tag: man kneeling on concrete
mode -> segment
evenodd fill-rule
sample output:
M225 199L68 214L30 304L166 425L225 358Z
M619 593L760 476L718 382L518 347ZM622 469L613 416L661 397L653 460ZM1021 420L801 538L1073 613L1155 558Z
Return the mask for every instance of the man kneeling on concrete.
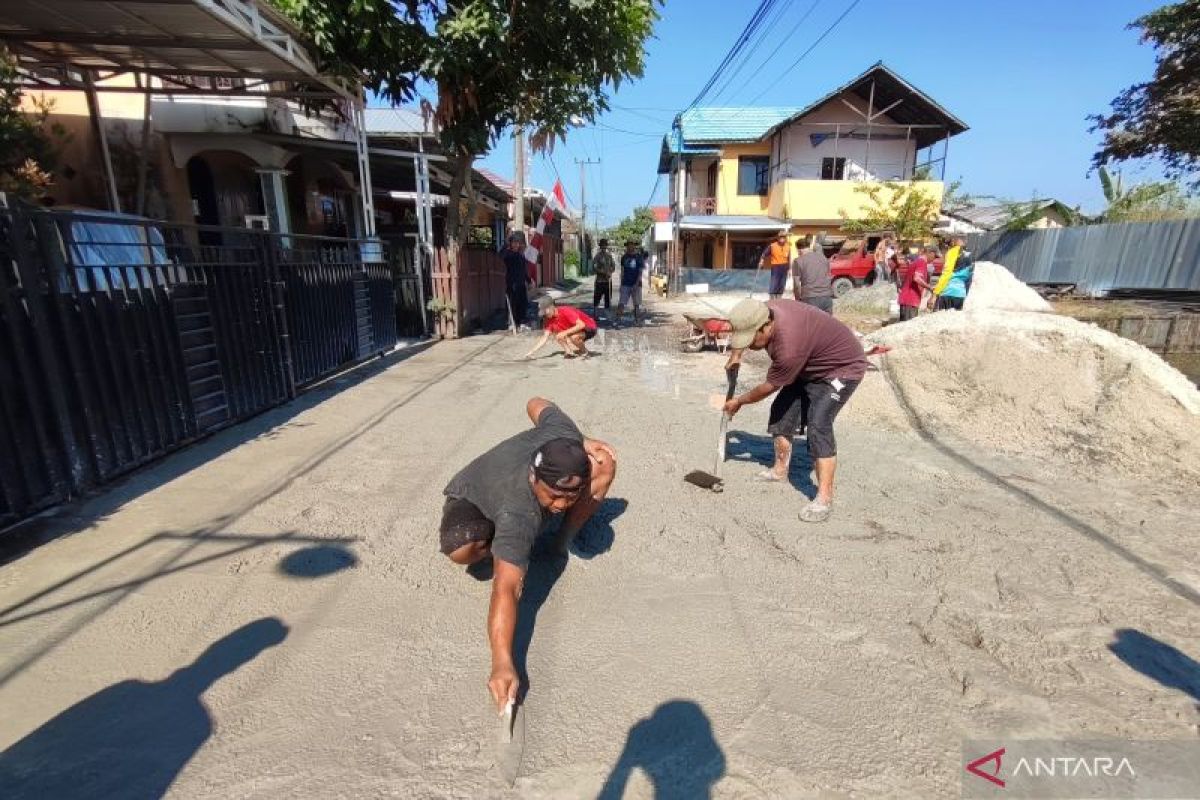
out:
M800 514L801 521L824 522L831 514L836 457L833 421L865 375L867 363L861 343L849 328L829 314L813 306L794 301L774 300L766 303L749 299L739 302L731 311L730 322L733 328L729 366L739 363L743 349L767 350L772 362L765 382L726 403L725 411L731 418L744 405L756 403L778 392L770 410L768 430L774 439L775 464L758 475L762 480L783 481L787 479L795 433L806 427L808 449L814 463L817 480L817 495Z
M446 497L440 529L440 550L457 564L473 565L490 558L494 561L492 594L488 618L488 633L492 657L492 671L487 685L499 710L518 695L519 685L512 652L520 593L535 541L550 515L566 514L550 548L556 555L565 556L568 545L603 501L615 477L615 453L608 444L585 437L567 415L547 399L532 398L525 407L534 427L510 438L473 460L449 482L444 491Z

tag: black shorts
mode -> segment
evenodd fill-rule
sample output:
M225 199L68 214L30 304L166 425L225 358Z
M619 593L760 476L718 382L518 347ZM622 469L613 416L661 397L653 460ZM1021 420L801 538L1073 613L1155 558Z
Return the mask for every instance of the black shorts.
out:
M899 321L908 321L918 317L919 307L916 306L900 305L899 310Z
M965 301L965 298L955 297L948 297L943 295L938 297L935 305L938 310L963 310Z
M477 506L464 499L447 496L444 505L441 523L439 528L440 540L440 551L447 556L464 545L474 542L490 542L494 536L494 525Z
M771 435L792 437L803 428L807 429L808 449L812 458L827 458L836 456L836 444L833 428L835 418L860 383L856 380L829 379L816 381L797 381L782 388L771 405L768 430Z

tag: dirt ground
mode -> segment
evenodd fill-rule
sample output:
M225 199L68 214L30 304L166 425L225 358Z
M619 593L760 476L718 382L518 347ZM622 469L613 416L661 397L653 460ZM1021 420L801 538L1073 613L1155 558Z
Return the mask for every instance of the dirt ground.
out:
M870 374L839 421L840 469L834 518L824 526L806 526L795 517L811 484L799 456L789 486L755 483L752 474L770 457L765 405L745 409L734 422L724 494L709 494L681 481L689 469L711 468L723 380L721 355L677 352L679 304L657 303L651 326L602 332L590 361L516 360L530 337L482 336L409 350L338 379L297 401L166 460L107 493L42 521L47 536L70 532L0 567L0 797L359 798L567 798L883 796L958 797L964 738L1177 738L1200 736L1200 520L1193 495L995 455L928 434L878 371ZM436 551L442 485L471 458L527 424L522 406L534 394L551 398L619 452L618 483L564 569L538 560L528 576L518 640L529 678L523 757L512 787L496 767L497 720L486 696L488 589ZM743 386L763 376L766 362L756 357L742 369Z

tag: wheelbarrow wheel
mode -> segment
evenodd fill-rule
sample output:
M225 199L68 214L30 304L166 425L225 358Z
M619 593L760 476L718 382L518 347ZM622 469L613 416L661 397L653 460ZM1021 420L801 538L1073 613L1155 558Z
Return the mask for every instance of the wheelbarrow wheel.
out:
M683 339L680 343L680 348L683 353L698 353L703 349L704 343L703 336L690 339Z

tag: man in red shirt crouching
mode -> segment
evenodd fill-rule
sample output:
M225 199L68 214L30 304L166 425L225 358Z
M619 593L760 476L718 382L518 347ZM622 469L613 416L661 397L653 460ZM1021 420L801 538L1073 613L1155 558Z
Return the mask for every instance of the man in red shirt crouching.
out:
M581 310L571 306L557 307L552 298L542 298L539 302L539 316L543 319L544 332L539 341L523 358L530 358L544 346L552 334L563 350L565 358L586 357L591 355L584 343L596 336L597 324L594 319Z

